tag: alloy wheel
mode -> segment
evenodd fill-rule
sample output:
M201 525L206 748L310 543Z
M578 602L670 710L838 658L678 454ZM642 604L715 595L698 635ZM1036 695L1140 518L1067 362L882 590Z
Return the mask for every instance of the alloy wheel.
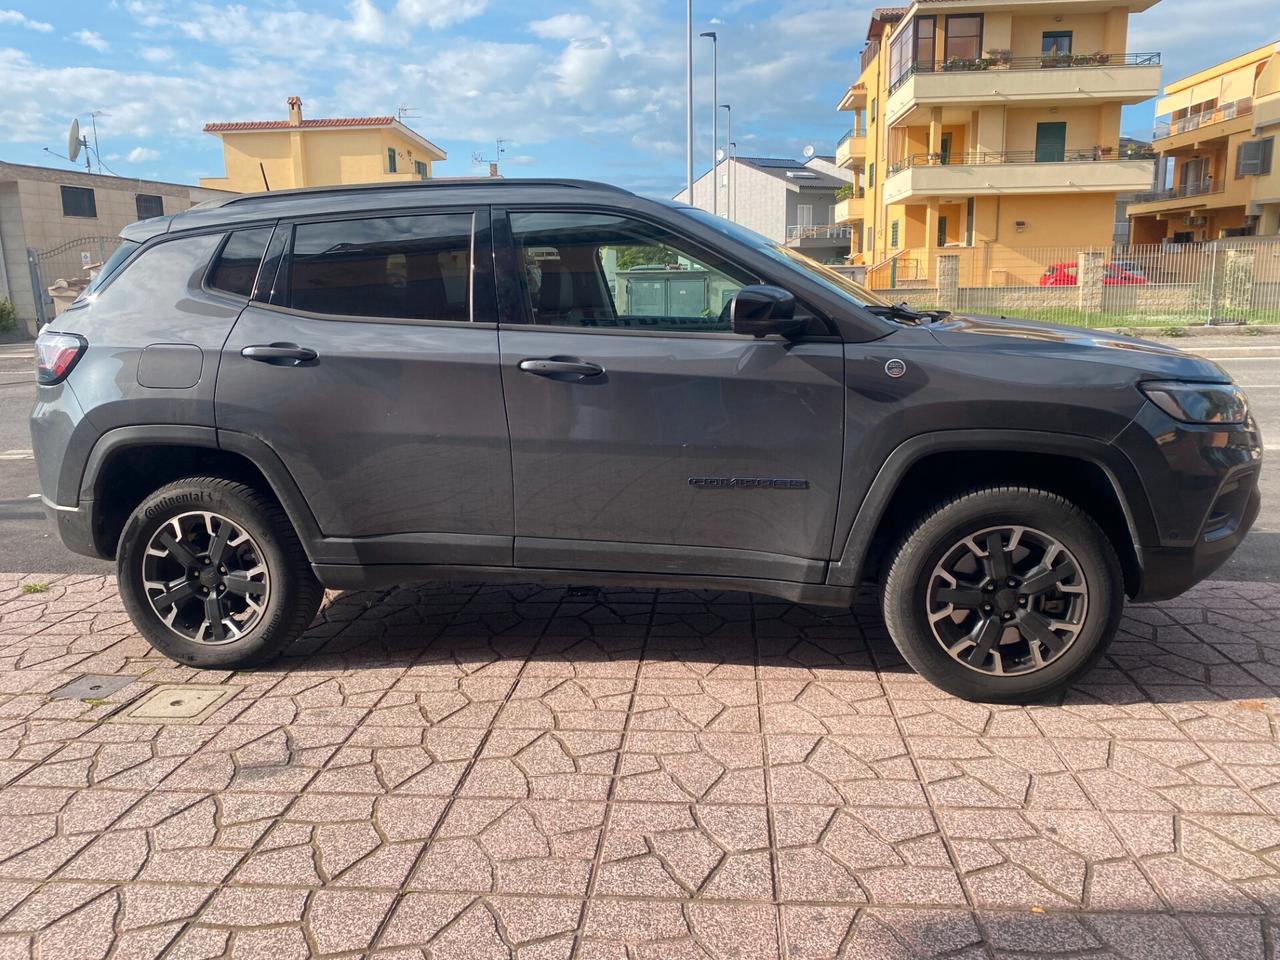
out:
M1012 675L1036 672L1062 657L1076 643L1088 615L1089 592L1083 569L1071 551L1052 535L1027 526L1010 525L983 529L961 540L945 551L930 577L926 597L928 620L935 639L954 660L971 670L990 675Z
M249 533L225 516L209 512L191 512L167 520L153 535L142 557L142 580L151 609L167 628L182 638L205 644L218 645L235 642L255 627L263 615L271 593L270 575L262 550Z

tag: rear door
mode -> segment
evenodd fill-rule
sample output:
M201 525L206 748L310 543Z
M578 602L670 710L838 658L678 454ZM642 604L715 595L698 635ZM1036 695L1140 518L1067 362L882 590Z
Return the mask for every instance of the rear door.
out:
M730 332L727 306L736 290L756 279L735 264L655 223L622 213L539 209L495 213L495 235L511 239L497 245L500 274L518 282L502 285L502 374L512 439L517 565L820 581L830 552L841 465L845 397L842 345L817 318L808 337L755 339Z
M512 498L509 444L500 380L488 208L479 207L320 218L280 224L254 295L226 343L217 386L216 413L219 429L260 437L279 455L306 497L325 538L347 541L354 559L362 563L511 564Z

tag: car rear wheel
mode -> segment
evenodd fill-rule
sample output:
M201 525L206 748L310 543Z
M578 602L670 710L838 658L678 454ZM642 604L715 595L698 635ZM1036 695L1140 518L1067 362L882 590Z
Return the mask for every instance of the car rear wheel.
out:
M917 672L947 692L969 700L992 702L1035 702L1062 690L1096 663L1115 634L1123 606L1123 576L1114 549L1100 527L1077 506L1056 495L1035 489L1002 487L971 491L929 512L898 546L884 585L883 611L890 634L902 655Z
M167 485L144 499L126 523L117 552L119 586L127 612L145 639L157 650L174 660L196 667L220 668L252 666L271 660L301 636L317 613L323 594L293 529L280 507L247 485L216 478L189 478Z

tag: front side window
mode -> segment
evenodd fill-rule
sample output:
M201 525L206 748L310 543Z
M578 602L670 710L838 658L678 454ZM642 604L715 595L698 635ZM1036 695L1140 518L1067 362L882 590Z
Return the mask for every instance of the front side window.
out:
M288 305L295 309L329 315L423 321L469 321L471 317L471 280L473 217L469 212L297 224L292 249Z
M510 216L517 257L517 268L525 282L527 316L536 325L594 329L628 329L652 332L730 332L729 305L739 290L754 279L715 255L697 250L662 228L618 215L570 212L513 212Z
M263 227L234 231L225 243L211 272L208 284L210 288L235 296L246 298L250 297L263 254L272 234L272 227Z
M89 218L97 218L95 193L93 189L62 185L60 188L61 194L63 217Z
M945 56L947 61L957 60L968 61L977 59L981 52L981 41L982 19L981 15L967 15L963 16L950 16L946 18Z

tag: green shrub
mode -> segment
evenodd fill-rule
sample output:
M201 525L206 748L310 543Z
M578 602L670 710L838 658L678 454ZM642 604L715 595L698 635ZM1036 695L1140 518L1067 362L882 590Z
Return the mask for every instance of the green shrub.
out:
M1179 338L1187 336L1187 331L1184 326L1176 325L1163 327L1160 329L1160 333L1165 336L1173 338Z
M0 299L0 334L8 333L16 331L18 327L17 314L14 304L9 299Z
M1263 335L1264 331L1257 327L1246 327L1244 330L1244 335L1254 337Z

